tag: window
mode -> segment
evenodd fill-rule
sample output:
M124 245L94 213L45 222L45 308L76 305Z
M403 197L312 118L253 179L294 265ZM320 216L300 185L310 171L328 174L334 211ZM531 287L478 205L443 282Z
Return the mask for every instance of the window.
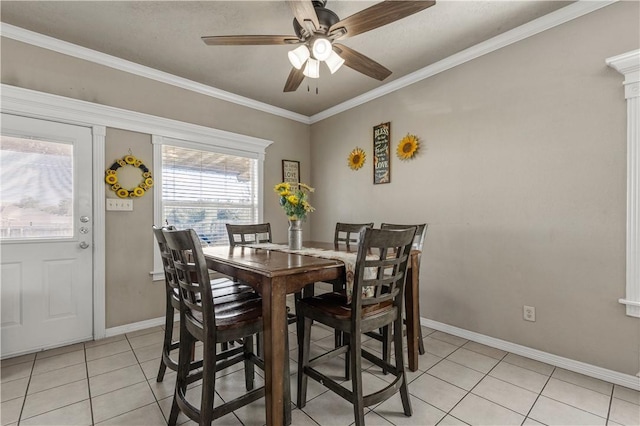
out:
M157 136L153 136L154 152L154 170L155 184L154 193L155 203L154 221L156 225L167 224L175 226L179 229L192 228L197 232L203 243L210 245L224 245L228 243L225 223L249 224L262 222L263 200L263 170L264 150L270 142L235 134L235 140L229 141L229 135L224 132L225 139L217 139L207 138L203 140L189 141ZM153 276L156 280L163 279L162 264L156 247L155 251Z
M73 238L73 207L71 190L73 179L73 145L44 140L28 139L3 135L0 144L0 197L2 201L2 214L0 222L0 239L7 241L60 238Z
M258 192L257 159L167 145L162 145L162 223L173 225L179 229L192 228L197 232L201 240L208 244L227 244L228 240L225 223L247 224L256 223L260 220L258 200Z

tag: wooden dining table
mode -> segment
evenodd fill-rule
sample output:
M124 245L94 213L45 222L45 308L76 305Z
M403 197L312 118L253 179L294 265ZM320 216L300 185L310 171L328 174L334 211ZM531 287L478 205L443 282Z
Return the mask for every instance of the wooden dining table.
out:
M210 246L203 249L208 268L247 283L253 287L262 297L263 309L263 349L265 369L266 424L270 426L281 426L291 420L285 414L285 398L288 405L290 394L285 387L289 384L287 344L288 334L286 295L299 292L310 283L345 279L345 264L338 260L242 246ZM414 250L411 254L410 269L407 275L405 301L408 347L408 370L415 371L418 367L419 317L413 313L417 312L418 294L418 271L417 265L419 252ZM304 242L304 247L335 250L334 243L312 242Z

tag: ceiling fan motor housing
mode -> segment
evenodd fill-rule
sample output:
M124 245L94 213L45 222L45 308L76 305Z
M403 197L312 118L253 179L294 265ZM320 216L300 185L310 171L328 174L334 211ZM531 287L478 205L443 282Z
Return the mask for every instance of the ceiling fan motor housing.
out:
M332 11L323 7L316 6L316 3L327 3L325 2L318 2L314 1L314 7L320 26L320 28L316 31L326 35L330 27L334 24L340 21L339 17ZM303 33L303 28L294 17L293 22L293 26L295 34L302 40L305 40L309 37L305 37Z

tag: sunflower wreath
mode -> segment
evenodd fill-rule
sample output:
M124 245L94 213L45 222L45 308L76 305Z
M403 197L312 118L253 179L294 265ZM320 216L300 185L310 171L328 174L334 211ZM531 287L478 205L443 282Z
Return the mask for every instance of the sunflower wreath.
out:
M106 171L105 182L110 185L111 188L119 198L141 197L152 187L154 182L150 170L144 165L142 161L130 154L120 159L116 160ZM117 171L120 168L125 166L132 166L138 168L142 171L142 181L135 187L131 189L123 188L118 182Z
M401 139L397 147L396 152L397 156L402 160L408 160L413 158L419 149L420 145L419 143L419 139L416 135L408 134Z

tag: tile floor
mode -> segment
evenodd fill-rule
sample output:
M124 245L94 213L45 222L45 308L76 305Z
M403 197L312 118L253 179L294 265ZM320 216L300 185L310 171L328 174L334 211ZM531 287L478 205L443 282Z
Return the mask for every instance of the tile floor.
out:
M398 396L367 410L366 423L370 425L640 425L640 392L581 375L437 331L423 328L427 354L420 357L420 371L407 373L414 416L404 417ZM5 360L1 364L1 425L165 425L170 410L175 373L168 373L162 383L156 382L163 331L159 326L94 342L82 343ZM293 410L293 425L349 425L354 422L350 405L322 386L310 380L306 408ZM264 425L264 400L259 400L213 423L225 425ZM232 398L244 391L243 371L236 366L219 373L217 392L220 399ZM364 364L364 388L373 390L389 379L380 373L378 367ZM333 346L333 332L318 325L313 326L313 348ZM295 328L290 326L291 370L295 374L297 351ZM327 365L328 374L341 375L342 365ZM379 342L371 340L364 343L372 350L379 350ZM296 377L292 374L292 389L294 402ZM182 414L178 423L190 423Z

